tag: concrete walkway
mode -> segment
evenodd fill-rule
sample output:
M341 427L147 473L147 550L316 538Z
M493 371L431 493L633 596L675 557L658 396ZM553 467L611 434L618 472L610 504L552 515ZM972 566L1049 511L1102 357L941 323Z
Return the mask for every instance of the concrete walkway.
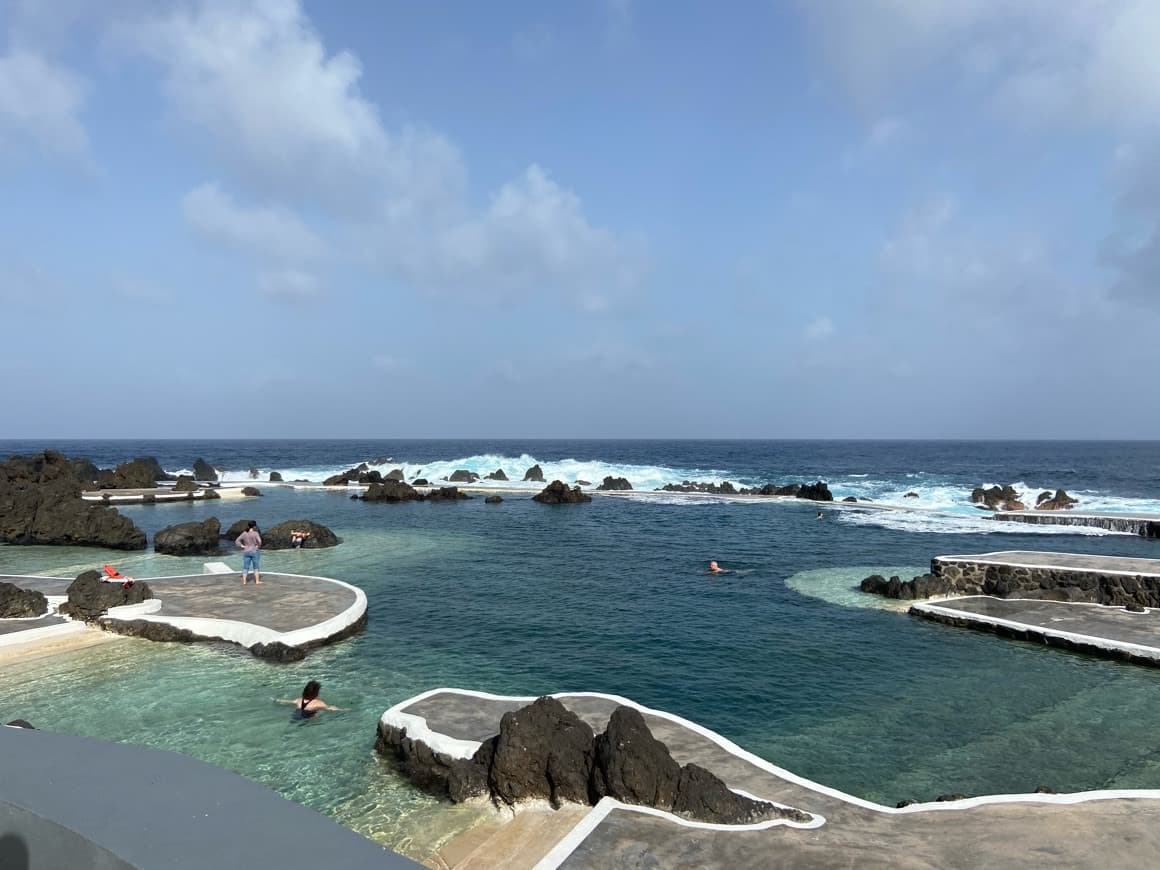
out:
M126 624L145 622L162 624L192 633L195 639L228 641L250 648L257 644L278 643L304 650L340 639L359 629L366 619L367 599L361 588L330 578L268 572L262 572L263 583L242 585L239 573L206 574L140 579L148 583L156 598L137 605L115 608L100 620L103 627L124 632ZM71 580L63 578L0 576L2 580L52 596L64 596ZM50 624L41 619L8 628L8 634L42 631ZM0 626L17 621L0 620Z
M1105 555L1016 550L966 555L949 555L936 557L935 562L980 564L985 565L1006 565L1017 567L1059 569L1094 573L1135 575L1160 577L1160 559L1109 556Z
M206 870L213 868L276 868L280 870L317 870L322 867L349 870L398 870L420 866L304 807L284 799L266 787L225 770L179 754L61 734L0 726L0 756L4 762L0 781L0 867L16 870L57 870L89 867L148 870Z
M540 868L741 867L888 867L895 868L1160 866L1160 790L1090 792L1073 795L1003 795L893 809L869 802L799 777L745 751L728 740L692 722L609 695L561 694L557 697L596 730L603 729L612 710L621 702L640 709L655 736L667 744L677 762L697 762L723 778L730 787L812 813L816 820L807 826L782 823L733 827L694 824L673 816L602 801L535 866ZM500 715L533 701L443 688L406 701L383 714L397 724L409 724L408 734L458 756L469 754L478 741L497 732ZM513 866L525 865L517 852L512 859Z

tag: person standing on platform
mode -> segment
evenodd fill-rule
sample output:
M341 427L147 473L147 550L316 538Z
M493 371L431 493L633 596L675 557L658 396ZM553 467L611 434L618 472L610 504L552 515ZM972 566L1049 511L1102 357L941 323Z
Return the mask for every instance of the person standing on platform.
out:
M256 521L250 520L247 528L236 540L235 544L243 549L242 585L246 585L248 575L252 570L255 580L255 585L260 585L260 548L262 544L262 539L258 531Z

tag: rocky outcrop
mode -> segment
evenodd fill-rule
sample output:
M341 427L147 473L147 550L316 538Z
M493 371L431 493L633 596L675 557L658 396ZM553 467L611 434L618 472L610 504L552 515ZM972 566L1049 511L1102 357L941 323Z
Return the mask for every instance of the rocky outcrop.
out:
M269 482L283 482L283 477L281 473L276 471L271 471L269 477Z
M633 488L630 482L624 477L605 476L601 484L597 486L597 490L602 491L631 491Z
M74 462L54 450L29 456L15 456L0 464L0 542L15 544L93 546L127 550L140 550L146 547L146 536L133 522L110 507L91 504L81 499L82 482L77 478Z
M592 497L581 490L579 486L570 488L560 480L554 480L532 499L543 504L566 504L592 502Z
M399 467L388 472L384 477L384 481L404 481L404 471Z
M496 481L501 481L505 482L510 480L502 468L498 468L497 470L486 475L486 479Z
M138 603L154 597L147 583L140 581L132 581L127 587L121 582L105 582L97 571L91 570L78 575L66 590L68 601L60 607L60 612L74 619L92 623L109 608Z
M425 478L416 478L413 482L413 486L422 486L424 487L429 486L429 481Z
M803 484L796 495L797 498L818 501L833 502L833 497L826 483L818 480L815 484Z
M13 583L0 582L0 619L10 619L33 618L41 616L48 612L48 603L45 595L39 591L20 588Z
M953 584L929 574L925 574L906 581L901 580L896 574L888 580L880 575L871 575L860 582L860 591L899 600L911 600L956 594Z
M1037 499L1036 510L1060 510L1069 509L1078 503L1078 499L1074 498L1069 495L1062 489L1057 489L1054 496L1049 492L1041 493Z
M215 517L211 517L199 522L194 521L173 525L158 531L154 536L154 550L158 553L177 556L212 555L220 552L220 521Z
M236 521L229 526L225 531L221 533L221 538L230 542L234 542L247 527L250 520L246 519L242 519Z
M174 492L195 492L198 488L193 477L188 475L180 475L177 480L173 488Z
M982 509L995 511L1000 510L1024 510L1025 506L1020 499L1020 494L1010 485L995 485L988 488L978 487L974 488L970 498L971 502Z
M844 503L855 503L859 500L853 496L847 496L840 500Z
M5 723L7 726L21 728L31 730L36 730L32 724L23 719L15 719Z
M260 497L264 494L257 487L247 486L242 488L241 494L246 497Z
M544 482L545 479L542 468L538 463L526 470L523 481Z
M918 493L912 491L908 491L910 492L905 493L903 497L906 498L917 498L919 497Z
M731 495L742 494L730 481L725 481L719 484L714 482L702 482L686 480L680 484L666 484L658 491L688 493L698 493Z
M457 487L450 486L436 488L421 496L421 500L432 501L448 501L467 500L472 497L460 491Z
M498 735L484 741L470 759L457 759L433 751L427 745L408 736L406 730L380 723L375 747L378 752L394 760L401 772L424 791L458 802L483 796L512 807L528 800L545 799L558 808L563 802L594 804L607 795L623 802L670 811L694 820L720 824L741 824L773 819L809 822L810 814L745 797L729 790L717 776L693 763L682 767L651 733L640 711L624 705L614 709L604 733L595 736L591 728L558 700L544 696L524 708L503 714Z
M262 550L280 550L292 548L291 534L295 531L304 531L309 533L302 545L302 549L314 549L334 547L341 543L341 539L328 527L308 519L292 519L277 524L260 532L263 540Z
M484 501L485 504L499 504L503 502L503 498L498 495L492 495L485 498Z
M478 473L464 469L458 469L451 474L448 480L454 483L474 483L480 479Z
M111 471L103 471L99 478L99 484L101 489L121 489L154 488L158 481L173 480L173 476L167 474L154 457L141 457L119 465Z
M371 484L365 493L355 497L368 502L396 502L422 500L422 495L410 485L402 481L394 480L389 480L379 484Z
M217 470L202 458L198 458L193 465L193 479L200 481L218 481L218 476Z

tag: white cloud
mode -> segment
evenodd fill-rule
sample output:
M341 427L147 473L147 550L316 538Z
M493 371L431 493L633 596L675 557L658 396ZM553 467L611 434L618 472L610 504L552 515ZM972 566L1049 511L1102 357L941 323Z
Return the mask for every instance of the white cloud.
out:
M815 342L824 340L832 337L835 332L835 327L830 317L823 316L817 318L806 326L804 331L804 335L807 340Z
M204 184L188 192L182 200L182 210L189 225L205 237L251 253L281 261L307 260L316 258L324 254L325 246L321 239L294 214L284 207L243 207L238 205L215 184Z
M258 290L260 294L274 301L301 303L313 301L322 296L322 289L320 281L313 273L298 269L283 269L259 273L258 278Z
M60 155L86 157L89 149L88 135L78 118L85 99L86 86L80 77L62 66L53 64L37 53L16 49L0 57L0 149L32 144Z
M645 267L638 251L586 218L577 195L554 181L536 164L500 188L486 208L472 204L464 162L456 147L437 133L414 126L390 133L381 122L377 108L360 90L361 64L349 51L331 54L296 0L268 0L246 5L230 0L205 0L189 9L150 20L135 31L136 43L165 68L164 89L176 113L204 132L230 169L233 185L254 193L262 208L242 210L216 188L199 189L185 207L192 224L225 241L283 254L310 231L293 215L306 206L361 240L365 259L419 290L454 293L483 301L512 301L538 295L560 299L585 311L601 311L641 282Z

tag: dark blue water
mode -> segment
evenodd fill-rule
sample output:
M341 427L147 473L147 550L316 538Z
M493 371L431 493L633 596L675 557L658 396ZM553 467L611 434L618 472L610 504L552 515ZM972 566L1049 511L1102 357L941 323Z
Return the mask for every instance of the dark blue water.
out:
M331 551L267 554L268 568L336 576L367 589L371 616L366 634L284 670L218 651L141 653L130 672L112 664L98 687L82 660L16 677L3 713L67 730L102 733L78 711L112 692L149 700L150 716L118 723L123 738L179 749L235 768L389 842L399 834L382 820L410 800L368 754L377 714L410 694L443 685L525 694L572 690L612 692L697 720L785 768L884 803L952 791L975 793L1053 788L1160 787L1160 753L1141 737L1140 724L1160 717L1160 673L931 624L871 607L841 606L786 585L802 572L860 575L880 566L924 566L937 554L1020 548L1158 557L1158 542L1117 535L1088 536L1007 528L987 534L965 519L918 531L849 521L835 512L819 523L813 503L674 503L612 499L552 509L515 494L503 503L367 505L340 493L271 489L263 499L123 508L149 534L166 525L215 514L225 523L250 515L264 526L292 517L310 517L333 527L346 541ZM756 482L868 476L902 488L935 480L941 489L1020 479L1128 500L1160 499L1160 443L744 442L160 442L64 442L57 447L105 465L147 453L169 468L187 467L199 456L230 469L340 467L383 455L422 464L476 456L532 456L547 463L575 459L607 465L713 469ZM276 727L267 698L321 673L333 703L354 708L302 740L232 749L239 728L259 734ZM110 559L139 574L199 571L200 559L0 547L0 570L71 570ZM713 557L733 572L711 579L702 570ZM213 680L212 704L197 705L205 680ZM364 796L389 791L392 797L367 810ZM34 445L0 442L0 452L26 452ZM229 716L210 713L223 703Z

